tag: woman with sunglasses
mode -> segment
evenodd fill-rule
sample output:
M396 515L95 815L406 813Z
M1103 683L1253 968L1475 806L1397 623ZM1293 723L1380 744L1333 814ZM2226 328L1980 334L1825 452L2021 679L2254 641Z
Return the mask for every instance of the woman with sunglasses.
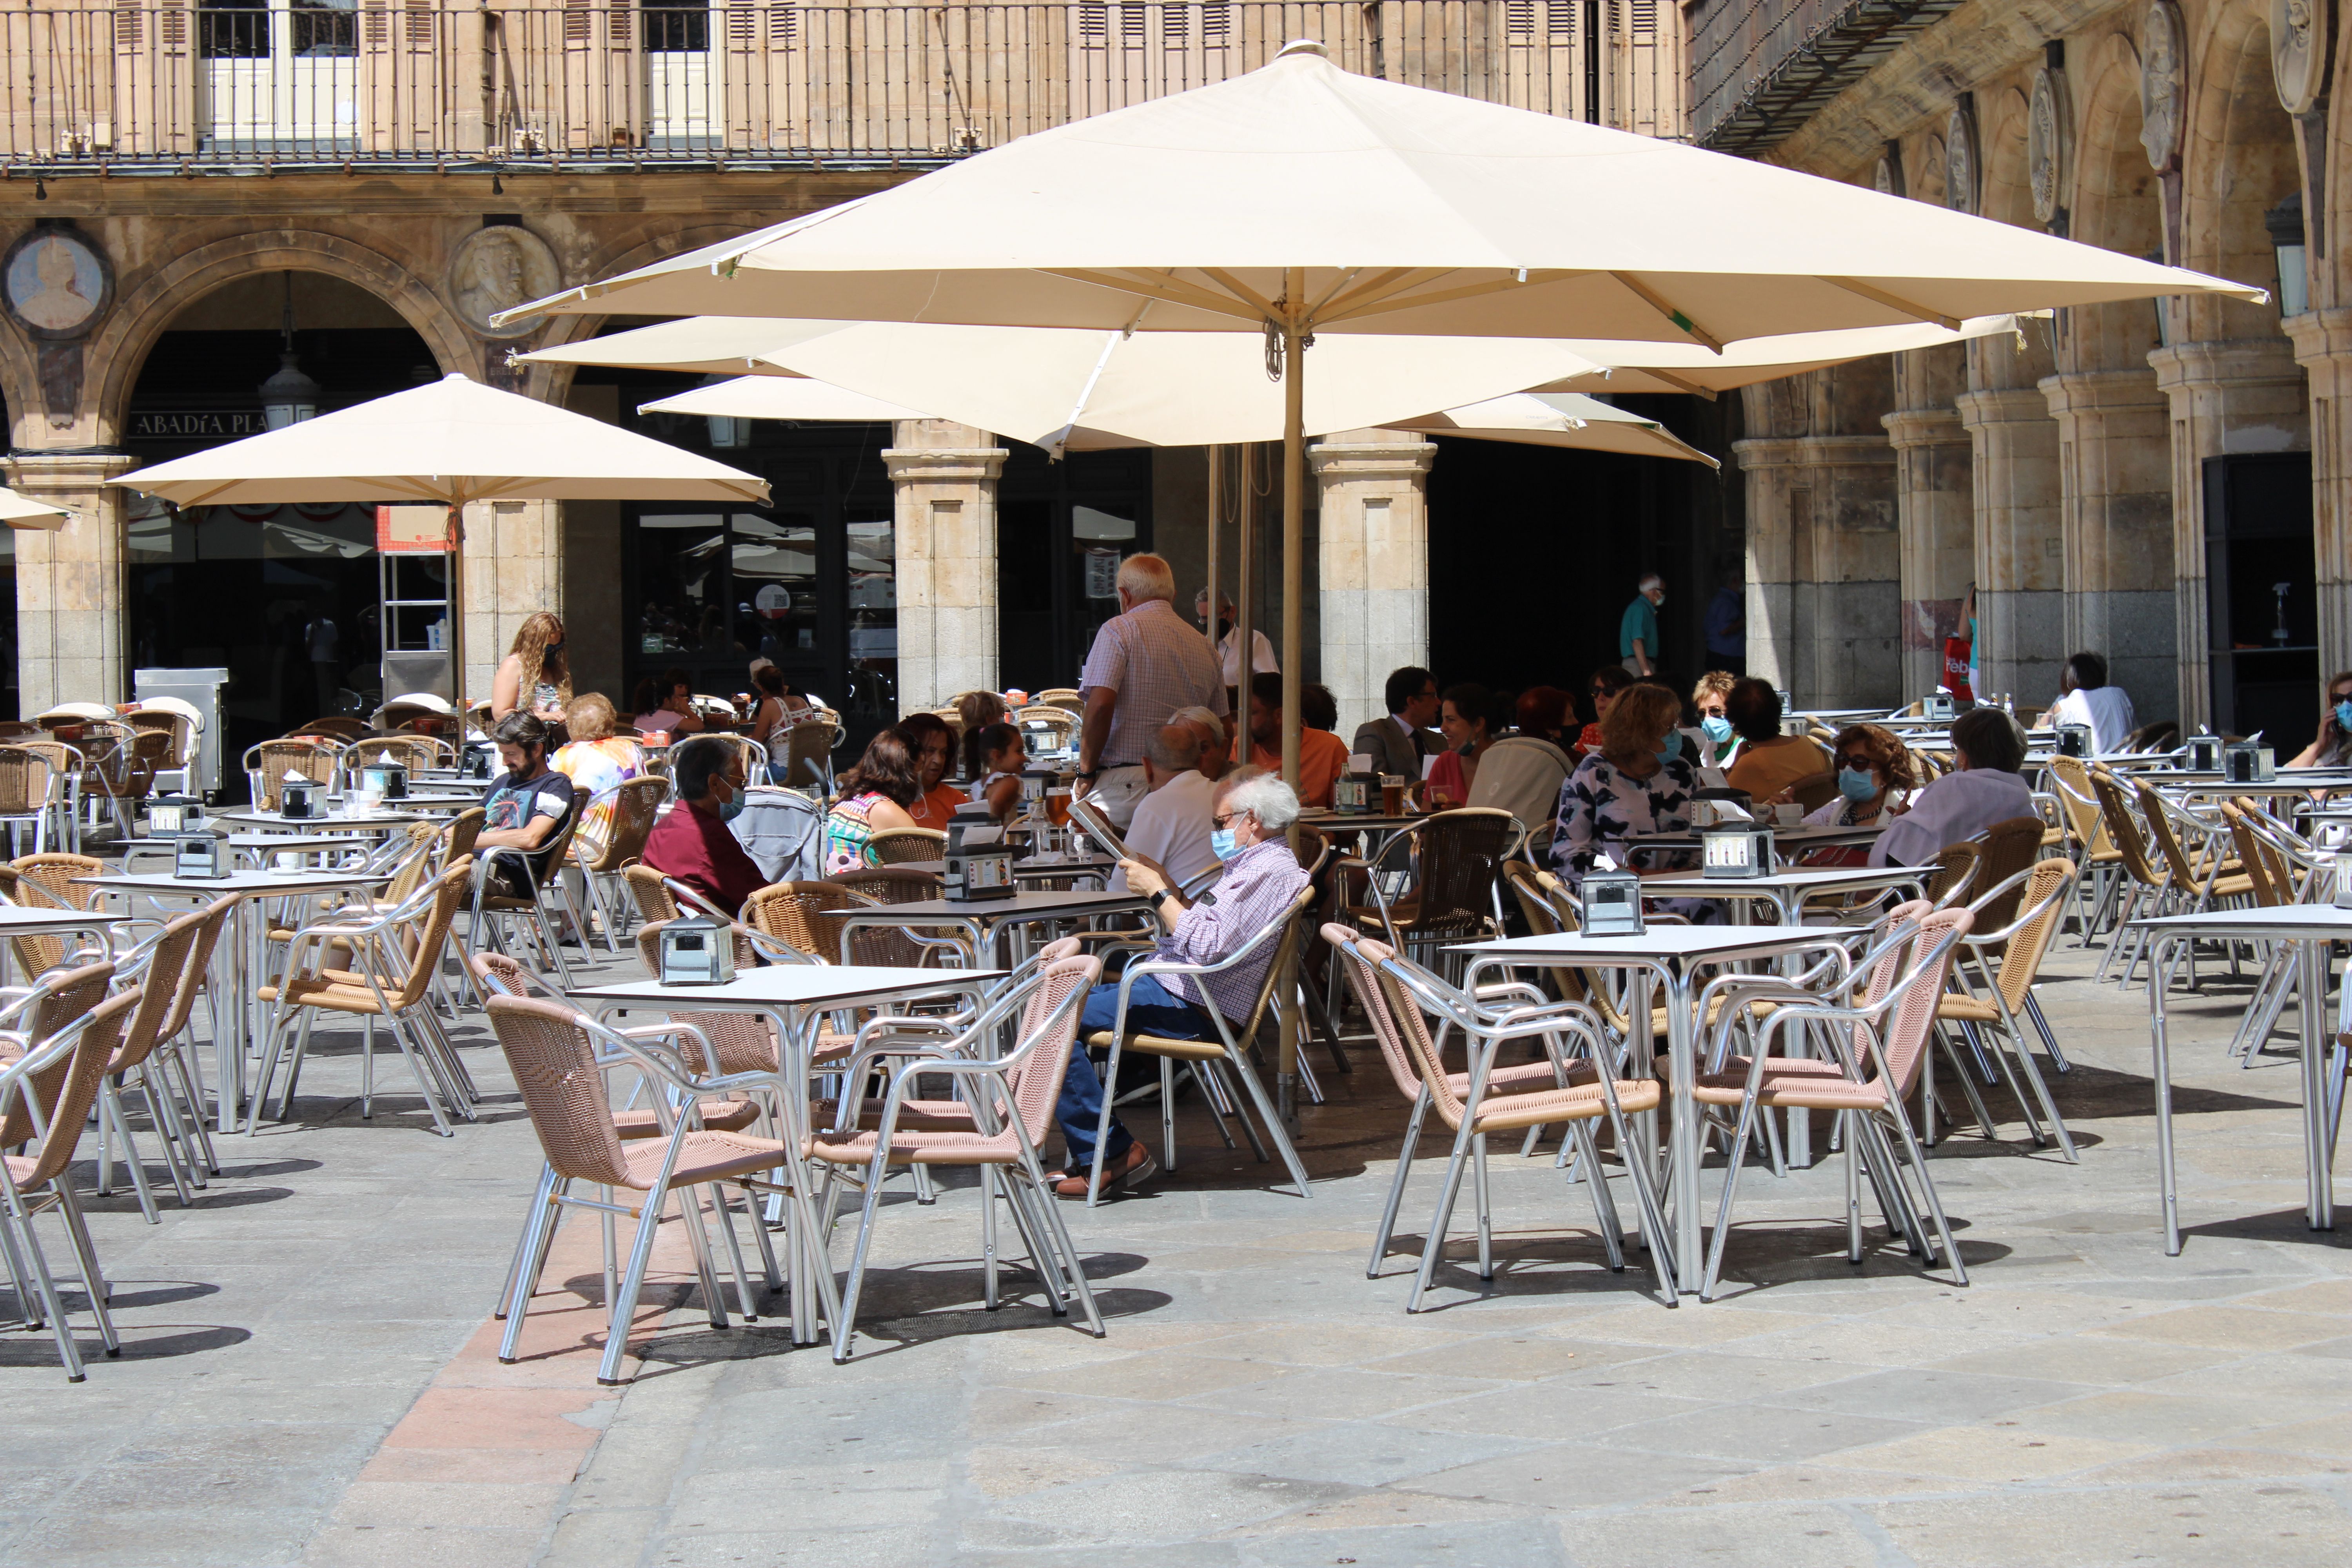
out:
M2352 672L2336 674L2326 684L2318 733L2312 743L2284 766L2297 768L2340 766L2352 760Z
M1874 723L1851 725L1836 736L1832 750L1839 795L1805 816L1807 826L1866 826L1885 825L1905 813L1919 781L1906 748L1891 731ZM1805 857L1804 864L1815 866L1863 866L1868 859L1868 846L1818 848Z

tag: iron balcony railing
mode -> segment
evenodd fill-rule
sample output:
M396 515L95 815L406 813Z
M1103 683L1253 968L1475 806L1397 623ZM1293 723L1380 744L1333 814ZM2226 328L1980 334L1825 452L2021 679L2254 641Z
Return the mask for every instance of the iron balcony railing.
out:
M9 87L0 110L0 164L23 174L193 173L240 165L417 167L865 166L940 162L1056 124L1221 79L1261 66L1294 37L1320 37L1347 69L1658 136L1682 134L1680 31L1661 0L1154 0L1142 4L869 5L572 0L562 5L459 5L447 0L207 0L207 4L0 10Z

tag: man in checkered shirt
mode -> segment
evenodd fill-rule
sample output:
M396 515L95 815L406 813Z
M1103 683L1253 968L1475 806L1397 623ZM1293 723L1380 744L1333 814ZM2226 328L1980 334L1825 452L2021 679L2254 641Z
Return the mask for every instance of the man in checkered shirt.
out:
M1214 889L1188 904L1152 867L1132 859L1120 862L1129 890L1148 896L1161 935L1150 959L1206 967L1230 959L1262 931L1286 920L1308 880L1286 837L1300 808L1297 792L1268 769L1239 769L1218 785L1212 821L1224 872ZM1129 994L1127 1031L1168 1038L1218 1041L1217 1025L1202 1005L1202 988L1236 1037L1247 1025L1280 941L1268 939L1240 963L1204 977L1139 976ZM1073 1049L1056 1111L1067 1150L1066 1171L1055 1189L1064 1197L1085 1197L1101 1125L1105 1088L1088 1047L1098 1046L1106 1056L1118 1018L1119 982L1109 981L1093 987L1080 1017L1080 1047ZM1151 1154L1113 1117L1102 1147L1103 1188L1139 1184L1157 1170ZM1047 949L1049 960L1080 951L1074 938Z
M1147 790L1141 765L1146 747L1180 710L1198 705L1223 719L1230 710L1222 671L1206 637L1181 618L1173 607L1174 582L1168 563L1157 554L1129 556L1119 567L1116 584L1122 613L1101 626L1086 662L1080 682L1085 703L1079 746L1077 794L1093 796L1113 826L1124 832Z

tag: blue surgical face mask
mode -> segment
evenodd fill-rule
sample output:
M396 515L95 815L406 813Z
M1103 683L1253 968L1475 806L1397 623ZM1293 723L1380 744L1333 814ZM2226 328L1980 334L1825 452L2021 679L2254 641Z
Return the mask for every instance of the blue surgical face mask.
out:
M2352 731L2352 700L2339 700L2333 710L2338 727L2348 731Z
M740 815L744 808L744 803L740 799L730 799L719 807L719 816L723 822L731 822Z
M1213 852L1222 862L1230 860L1238 853L1239 847L1235 833L1231 828L1214 828L1210 836Z
M1710 741L1717 744L1727 742L1733 734L1733 729L1727 717L1710 714L1704 717L1701 721L1701 729Z
M1670 763L1680 754L1683 744L1683 738L1679 731L1669 731L1663 746L1655 754L1661 763Z
M1841 793L1847 800L1856 803L1867 801L1879 792L1874 773L1867 770L1845 768L1839 771L1838 784Z

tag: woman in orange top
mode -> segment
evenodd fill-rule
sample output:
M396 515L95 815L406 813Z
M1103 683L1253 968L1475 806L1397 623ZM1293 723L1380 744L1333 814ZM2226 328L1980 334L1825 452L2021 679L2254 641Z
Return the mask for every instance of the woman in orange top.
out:
M917 713L901 720L898 728L921 746L918 760L918 772L924 794L906 809L917 826L944 832L954 811L969 799L964 792L944 783L953 752L953 733L945 721L933 713Z
M1768 801L1795 783L1819 774L1830 769L1830 756L1812 740L1780 733L1781 710L1779 696L1769 683L1752 678L1736 681L1726 700L1726 715L1742 743L1725 777L1730 787L1745 791L1756 802Z

